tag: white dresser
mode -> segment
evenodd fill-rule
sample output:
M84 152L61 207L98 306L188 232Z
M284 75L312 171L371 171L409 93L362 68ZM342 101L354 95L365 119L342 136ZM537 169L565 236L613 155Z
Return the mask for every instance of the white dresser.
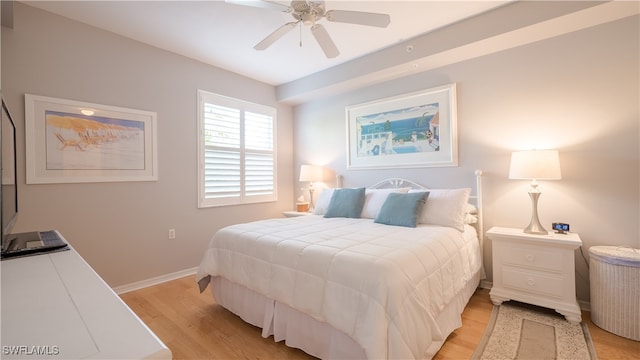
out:
M2 358L92 359L140 359L144 358L171 359L171 352L130 309L78 254L74 249L65 251L13 259L8 259L0 261L1 281L1 328Z
M561 314L570 322L578 324L581 320L581 312L576 299L575 282L575 270L574 251L583 244L577 233L562 234L550 233L546 235L527 234L521 229L494 227L487 232L487 236L492 240L493 264L493 286L490 292L491 301L496 305L508 300L515 300L554 309Z

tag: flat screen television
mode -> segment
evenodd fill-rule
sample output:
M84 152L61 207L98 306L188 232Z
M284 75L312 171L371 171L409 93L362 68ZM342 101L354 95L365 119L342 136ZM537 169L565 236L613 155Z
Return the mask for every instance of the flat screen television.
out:
M2 105L0 135L0 144L1 150L0 165L0 176L1 180L0 197L1 206L0 211L0 216L2 227L2 245L5 245L8 238L17 219L18 213L18 205L16 159L16 132L15 125L3 98Z

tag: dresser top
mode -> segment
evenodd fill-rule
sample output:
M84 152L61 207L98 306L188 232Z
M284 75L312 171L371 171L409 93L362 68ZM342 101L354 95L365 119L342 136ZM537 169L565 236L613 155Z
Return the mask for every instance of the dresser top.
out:
M3 260L0 264L2 274L1 317L3 349L15 349L15 358L29 358L32 347L37 347L48 358L113 358L171 358L171 352L146 326L106 284L80 256L72 247L69 251Z

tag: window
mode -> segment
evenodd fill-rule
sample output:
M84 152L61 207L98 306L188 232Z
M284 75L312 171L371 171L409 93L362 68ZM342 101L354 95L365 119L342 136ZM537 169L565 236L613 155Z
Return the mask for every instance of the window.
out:
M277 200L276 183L275 140L276 110L273 108L198 90L198 101L199 185L199 207L205 207L273 201Z

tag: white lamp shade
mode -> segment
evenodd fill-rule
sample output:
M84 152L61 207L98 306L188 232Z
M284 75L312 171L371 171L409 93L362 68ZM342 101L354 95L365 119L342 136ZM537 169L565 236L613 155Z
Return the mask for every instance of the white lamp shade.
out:
M300 172L299 181L312 182L319 182L323 181L323 168L319 166L309 165L301 165Z
M510 166L509 179L533 179L556 180L561 179L561 170L559 160L559 155L557 150L533 150L529 151L518 151L512 153Z

